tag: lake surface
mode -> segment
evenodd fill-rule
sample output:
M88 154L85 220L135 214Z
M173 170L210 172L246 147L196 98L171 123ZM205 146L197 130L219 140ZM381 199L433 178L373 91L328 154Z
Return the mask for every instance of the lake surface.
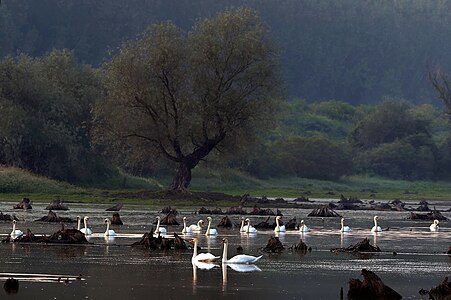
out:
M254 269L236 270L230 267L222 268L220 264L210 269L199 269L191 264L192 251L153 251L129 245L138 241L144 233L150 231L157 215L161 207L125 205L119 213L125 225L112 227L118 235L115 239L104 240L103 234L105 230L104 217L112 217L112 212L106 212L107 205L91 205L69 204L70 210L65 212L55 211L61 217L89 216L94 235L89 239L92 245L78 245L0 244L1 273L61 274L65 276L82 274L82 279L67 283L55 281L48 282L21 280L18 294L6 296L6 291L0 291L1 298L34 299L147 299L151 297L159 299L233 299L246 297L252 299L338 299L341 287L346 298L348 282L350 278L362 278L360 274L362 267L373 271L387 284L407 299L428 299L417 292L422 288L429 289L438 285L447 276L451 276L451 258L445 254L451 244L451 227L449 222L440 222L440 232L429 232L430 222L406 220L410 212L362 211L336 211L346 217L345 223L353 229L349 234L340 234L340 220L336 218L310 218L306 215L312 210L298 209L281 209L286 222L294 216L299 222L302 218L312 231L301 237L312 250L304 255L292 252L287 248L299 242L301 236L298 231L289 231L278 236L287 249L279 254L265 254ZM220 234L216 237L207 237L202 234L192 234L198 237L202 251L222 256L222 237L229 239L229 257L236 255L236 246L242 246L246 254L260 256L259 248L264 247L273 231L261 231L253 235L239 234L239 228L229 229L218 228ZM34 234L50 234L60 229L60 224L33 222L48 214L43 205L35 204L32 210L26 211L11 209L15 203L3 202L0 206L2 213L15 214L20 220L16 226L24 232L29 227ZM376 244L385 252L368 257L360 257L342 253L338 254L330 252L330 248L345 247L359 242L367 236L372 244ZM192 225L200 218L205 220L207 216L194 214L195 208L176 207L179 213L177 218L181 224L184 215ZM370 232L375 214L380 217L379 225L390 230L374 235ZM0 223L0 236L5 237L11 230L11 223ZM267 219L262 216L250 216L253 225ZM451 208L451 203L441 202L440 209ZM168 231L180 232L183 226L173 226ZM212 216L215 228L222 216ZM238 223L241 216L228 216L232 221ZM451 218L451 212L443 212L444 217Z

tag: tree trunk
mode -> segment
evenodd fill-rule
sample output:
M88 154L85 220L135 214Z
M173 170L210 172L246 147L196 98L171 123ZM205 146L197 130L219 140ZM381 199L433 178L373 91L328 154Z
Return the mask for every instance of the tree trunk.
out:
M179 163L176 175L174 177L170 186L170 190L176 192L186 192L190 183L191 179L191 168L192 170L191 164L190 164L185 161L183 161Z

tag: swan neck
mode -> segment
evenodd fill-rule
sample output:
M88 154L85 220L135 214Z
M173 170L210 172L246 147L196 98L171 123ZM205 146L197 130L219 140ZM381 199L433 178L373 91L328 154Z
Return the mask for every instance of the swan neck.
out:
M186 230L187 226L186 228L186 219L183 219L183 225L184 225L183 229Z
M377 218L374 218L374 225L377 229Z
M87 221L88 220L84 219L84 227L87 228Z
M110 227L110 223L108 222L107 221L106 230L108 232Z
M250 223L248 220L247 224L246 233L250 233Z
M14 221L13 224L12 232L15 233L16 225L16 224Z
M77 230L79 230L80 232L81 226L81 220L82 219L78 218L77 225Z
M241 220L241 226L240 231L243 231L244 225L244 220Z
M279 220L276 216L276 228L277 228L281 227L279 225Z
M211 219L209 219L207 230L207 233L209 233L211 224Z
M228 243L226 242L224 242L224 247L223 251L222 262L225 263L227 262L227 254L228 250L227 252L228 248L227 250L228 246Z
M157 222L156 231L158 231L160 226L160 220L158 217Z

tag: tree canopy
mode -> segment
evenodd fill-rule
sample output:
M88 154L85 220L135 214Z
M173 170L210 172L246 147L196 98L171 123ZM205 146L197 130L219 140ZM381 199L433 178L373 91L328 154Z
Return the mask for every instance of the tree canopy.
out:
M170 188L178 191L187 189L191 179L191 170L213 150L229 149L243 141L252 139L255 134L271 124L280 91L280 83L277 51L259 17L248 8L222 12L215 18L201 20L187 33L172 23L163 23L150 27L138 40L126 43L105 67L106 96L96 109L100 137L120 148L124 147L132 153L141 152L163 157L177 166L177 173Z

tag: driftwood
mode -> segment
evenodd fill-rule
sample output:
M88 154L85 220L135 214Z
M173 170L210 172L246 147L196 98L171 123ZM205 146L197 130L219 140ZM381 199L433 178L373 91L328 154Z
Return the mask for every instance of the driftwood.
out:
M359 252L381 252L380 248L378 246L374 246L370 245L369 239L365 238L360 242L355 245L351 245L345 248L335 248L330 250L333 252L348 252L352 253Z
M429 295L430 300L431 299L438 300L451 300L451 282L448 281L448 277L445 277L444 281L437 286L428 291L423 289L422 288L419 292L420 295Z
M23 198L19 203L14 206L13 205L13 209L32 209L31 200L28 198Z
M420 201L419 205L420 205L417 209L417 211L430 211L430 208L428 206L428 202L424 200L423 200L421 201Z
M448 220L447 218L443 216L440 212L434 209L434 210L424 214L418 213L410 212L410 217L407 219L416 220L432 220L430 221L436 220L443 221Z
M263 249L262 247L262 251L266 252L270 252L277 253L282 251L285 249L283 245L280 241L278 237L270 237L268 241L266 246Z
M48 215L34 221L49 222L62 222L71 223L76 221L68 217L58 217L55 212L54 213L51 209L48 213Z
M123 205L122 203L119 203L117 204L112 207L106 209L105 211L120 211L122 209Z
M360 199L353 197L352 196L348 198L344 197L341 193L340 198L340 199L338 202L337 210L349 210L356 209L359 205L363 203Z
M328 206L330 205L324 205L324 206L314 209L307 215L310 217L342 217L332 209Z
M17 279L11 278L9 278L5 281L4 285L4 289L7 294L17 294L19 289L19 282Z
M8 214L3 214L1 211L0 214L0 221L12 221L14 220L19 221L19 219L14 215L12 216Z
M111 220L111 224L118 225L123 225L123 223L120 217L119 213L113 213L112 219Z
M352 279L349 281L348 300L363 299L372 299L389 300L402 299L401 295L391 288L383 283L381 279L373 272L365 269L362 269L361 275L364 277L363 282L358 279Z
M67 210L69 209L66 205L65 206L61 200L58 199L53 201L44 209L49 210Z
M405 203L403 202L399 199L396 199L390 202L391 206L392 204L393 209L400 211L406 210L405 209Z
M217 226L220 227L233 227L233 225L231 221L228 217L229 216L226 216L222 218L220 222Z

